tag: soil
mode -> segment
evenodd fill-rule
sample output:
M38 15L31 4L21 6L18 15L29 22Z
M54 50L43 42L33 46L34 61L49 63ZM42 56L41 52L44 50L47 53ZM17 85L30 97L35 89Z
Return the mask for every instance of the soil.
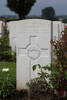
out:
M49 96L47 97L41 95L37 96L38 95L32 96L31 97L27 91L21 91L17 92L16 90L15 94L11 94L13 95L7 97L4 99L0 99L1 100L51 100Z
M13 95L7 97L4 99L0 99L1 100L67 100L67 98L65 99L58 99L49 95L45 96L47 95L43 95L39 94L41 95L36 95L30 96L28 92L26 91L21 91L17 92L16 90L15 94L11 94Z

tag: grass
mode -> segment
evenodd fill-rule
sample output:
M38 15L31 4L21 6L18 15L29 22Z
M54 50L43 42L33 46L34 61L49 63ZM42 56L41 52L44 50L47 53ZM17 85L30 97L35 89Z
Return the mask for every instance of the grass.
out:
M15 91L16 87L15 88L16 84L16 63L14 62L0 62L0 97L5 98L7 96L12 94L10 93L13 93ZM2 70L6 68L7 69L9 69L9 71L4 71Z
M12 80L16 78L16 63L14 62L0 62L0 81L1 79L5 80L7 77L8 75L11 81ZM3 68L8 68L10 70L8 72L2 71Z

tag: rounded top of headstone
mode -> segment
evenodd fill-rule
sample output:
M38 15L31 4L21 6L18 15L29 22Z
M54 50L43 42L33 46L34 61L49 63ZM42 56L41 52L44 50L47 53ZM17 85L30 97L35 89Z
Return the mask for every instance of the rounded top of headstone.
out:
M20 30L26 31L24 30L28 31L32 29L34 31L38 29L38 30L41 29L39 30L43 29L41 30L45 29L46 30L49 26L50 28L51 22L52 21L41 19L27 19L25 20L17 21L16 26L16 30L17 28L16 33L20 33L19 34L23 31Z
M26 19L22 20L15 21L17 22L21 22L19 23L29 21L31 22L32 21L40 21L51 22L50 20L40 19Z
M53 23L57 24L61 24L63 22L59 21L53 21Z

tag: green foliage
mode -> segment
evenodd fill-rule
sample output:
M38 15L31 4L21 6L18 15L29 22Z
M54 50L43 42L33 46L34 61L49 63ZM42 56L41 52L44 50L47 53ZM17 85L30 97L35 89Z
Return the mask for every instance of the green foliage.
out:
M40 64L34 65L33 65L32 69L33 67L33 71L35 71L37 66L40 68L41 68L41 65Z
M3 27L3 31L2 36L0 39L0 61L15 61L14 57L15 59L15 54L13 57L12 54L11 47L9 45L9 34L7 30L6 23Z
M18 14L20 19L24 19L26 15L30 12L31 8L34 4L36 1L37 0L7 0L7 7L10 8L11 11L13 11Z
M44 68L48 66L43 67L42 68L40 64L36 64L38 65L33 65L32 69L33 67L33 71L35 71L37 68L38 67L40 71L38 73L38 77L30 81L32 82L28 83L27 84L30 90L30 93L31 97L36 98L38 100L42 97L45 96L45 98L48 94L46 93L49 93L49 88L48 83L46 79L47 78L49 74L46 72L44 72ZM40 98L40 96L41 96L41 97Z
M15 61L16 53L13 57L11 53L11 48L9 46L9 33L7 32L7 28L6 23L3 27L3 31L1 39L0 37L0 98L4 98L10 95L15 91L16 85L16 66L15 62L11 62L14 61ZM1 62L2 61L12 61L10 62ZM4 69L7 68L7 70L5 71L2 70Z
M54 20L55 16L55 11L53 7L46 7L48 8L44 8L42 11L42 17L48 20Z
M55 91L59 93L57 95L57 93L55 94L59 97L63 97L67 96L67 29L65 29L64 33L60 39L59 41L55 41L51 40L53 41L51 42L54 48L53 50L56 57L56 59L54 59L54 61L53 68L51 72L51 78L50 76L51 81L50 81L54 89L54 93Z
M63 100L61 99L66 100L67 98L67 29L65 29L64 34L62 36L59 41L53 41L52 39L51 43L53 46L53 52L55 57L56 55L56 57L53 62L53 64L49 66L48 65L46 66L42 66L42 68L40 64L35 65L34 64L32 68L34 72L38 66L39 70L38 74L40 76L35 80L33 80L30 84L31 87L30 87L32 90L34 92L38 90L39 92L39 87L44 86L45 89L44 88L44 92L46 90L49 90L49 92L47 91L48 95L50 93L54 98L57 97L57 99L55 100ZM47 86L45 85L43 84L47 84ZM37 87L38 85L38 89Z
M10 95L15 92L16 86L16 65L13 61L12 63L10 62L0 62L0 98L4 98ZM8 71L4 71L2 70L6 68L10 69Z
M30 93L31 97L36 98L38 98L33 100L39 100L40 98L40 96L47 96L48 90L49 92L48 88L47 83L41 79L40 78L36 78L36 79L31 80L31 82L27 84L30 90Z
M67 18L65 18L61 21L64 23L67 23Z
M38 93L42 92L42 87L41 89L38 87L41 87L43 86L44 91L43 89L44 95L48 95L48 94L52 95L53 98L58 98L56 100L59 98L63 98L63 100L66 100L67 96L66 92L67 94L67 69L63 75L62 73L62 77L60 72L61 71L57 70L58 69L53 66L55 65L47 66L49 65L43 67L39 67L40 71L38 73L39 77L38 77L31 81L31 84L30 82L29 87L31 91L32 95L36 93ZM38 63L37 65L33 65L33 70L35 71L38 66L39 65L40 66ZM49 73L46 71L51 71ZM47 94L45 92L46 90Z
M40 72L38 74L40 78L43 78L46 82L46 78L48 78L49 74L49 73L44 71L48 70L51 71L51 67L50 67L47 65L42 67L40 64L36 64L38 65L33 65L32 69L33 69L34 72L38 66L39 70L40 68Z

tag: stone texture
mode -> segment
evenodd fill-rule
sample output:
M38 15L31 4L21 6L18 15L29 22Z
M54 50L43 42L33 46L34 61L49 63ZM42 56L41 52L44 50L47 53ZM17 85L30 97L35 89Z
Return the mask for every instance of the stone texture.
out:
M10 44L12 51L12 55L15 51L16 53L16 22L18 21L14 21L7 23L9 32L9 38L10 42L9 40Z
M16 21L10 22L8 23L9 35L10 41L10 45L12 49L12 50L14 53L16 48L17 58L17 62L16 60L17 66L17 80L16 78L17 85L17 89L19 90L23 89L27 89L26 83L29 82L30 82L30 80L38 76L37 74L39 70L37 67L37 70L34 72L33 73L32 66L36 64L42 64L40 65L44 66L51 63L51 62L53 58L52 59L51 46L50 41L53 37L54 40L58 40L61 35L61 31L65 30L64 29L64 24L60 22L56 21L52 22L47 20L37 19L29 19L27 20Z
M53 39L55 40L59 40L61 35L61 33L64 29L64 24L62 22L58 21L53 21Z
M17 22L16 27L16 40L17 56L17 88L18 90L23 89L27 89L26 83L28 82L32 79L38 76L37 73L38 73L38 69L34 72L33 73L32 66L36 64L42 64L40 65L44 66L51 63L51 46L50 42L51 38L51 21L44 20L38 19L30 19L28 20L24 20Z
M0 22L0 38L2 35L2 31L3 25L2 27L3 22L1 20Z

